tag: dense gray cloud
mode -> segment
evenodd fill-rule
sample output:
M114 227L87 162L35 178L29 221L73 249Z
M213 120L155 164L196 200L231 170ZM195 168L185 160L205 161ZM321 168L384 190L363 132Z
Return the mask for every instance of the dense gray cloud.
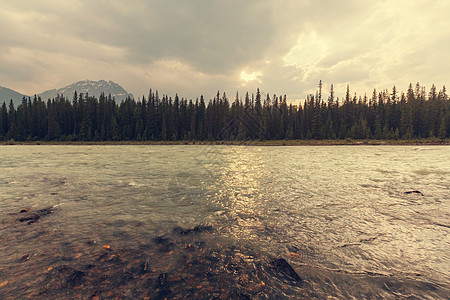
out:
M340 94L344 93L346 84L350 84L352 90L361 94L376 89L390 88L395 84L404 90L409 83L419 81L427 86L433 83L439 86L446 84L446 73L450 66L447 50L449 43L450 24L446 12L450 11L450 1L374 1L366 2L354 0L334 1L316 0L240 1L182 0L124 1L49 1L14 0L0 2L0 84L26 94L31 94L84 79L116 81L135 95L144 95L151 86L165 93L181 95L194 98L202 93L211 98L218 89L234 95L235 91L253 91L258 87L267 92L287 95L292 99L302 99L308 93L314 91L320 78L327 85L334 83Z

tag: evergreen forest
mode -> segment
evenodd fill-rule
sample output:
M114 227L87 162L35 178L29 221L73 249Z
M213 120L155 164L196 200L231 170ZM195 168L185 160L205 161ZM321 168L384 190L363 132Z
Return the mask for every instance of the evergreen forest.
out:
M450 133L450 103L445 86L439 91L433 84L428 92L418 82L414 87L411 83L406 93L398 91L395 86L391 90L373 91L372 95L359 96L351 93L348 85L346 95L342 99L336 98L332 84L326 98L322 97L322 84L321 81L315 94L308 95L306 100L298 105L289 104L285 96L262 95L258 89L254 94L237 95L231 99L219 92L213 99L207 100L202 96L194 101L177 96L173 98L151 90L148 96L138 100L129 98L119 103L110 95L103 94L98 98L85 94L75 92L71 99L61 95L54 98L45 100L35 96L22 99L22 103L16 108L11 100L0 105L0 140L31 141L45 140L54 141L139 141L190 140L271 140L294 139L383 139L448 138Z

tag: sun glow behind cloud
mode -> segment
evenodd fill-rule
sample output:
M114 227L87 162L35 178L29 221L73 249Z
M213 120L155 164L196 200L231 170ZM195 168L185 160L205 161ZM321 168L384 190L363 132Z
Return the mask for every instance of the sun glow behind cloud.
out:
M243 70L240 74L240 79L244 85L249 82L252 81L256 81L260 83L262 83L261 79L259 78L263 76L263 73L258 71L254 71L249 73L247 71Z
M83 1L65 2L21 0L0 2L0 41L0 84L26 94L33 94L86 78L114 80L136 95L146 95L149 88L158 89L162 92L195 98L202 94L207 97L213 97L218 89L232 94L237 90L253 92L257 87L270 93L286 94L288 98L299 99L314 91L320 79L327 88L333 83L337 94L342 96L348 83L352 92L363 94L397 85L400 90L405 90L410 82L419 82L428 87L433 83L439 86L447 84L450 59L448 55L450 28L450 1L402 0L395 1L379 0L365 2L357 0L326 1L293 0L267 1L250 0L208 1L172 1L141 0L131 1L125 6L104 1Z
M320 39L315 32L311 32L306 34L302 34L298 39L297 44L282 58L286 65L294 65L299 68L304 67L314 67L324 56L326 52L327 44L324 40Z

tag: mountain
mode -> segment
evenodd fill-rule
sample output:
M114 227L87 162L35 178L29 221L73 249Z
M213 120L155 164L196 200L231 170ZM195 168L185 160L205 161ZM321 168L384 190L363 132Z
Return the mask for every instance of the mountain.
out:
M44 92L38 95L44 100L51 99L58 95L63 95L71 100L75 91L79 94L81 93L90 95L98 98L102 92L107 96L110 94L118 101L125 100L129 96L133 98L133 94L129 93L117 83L111 81L107 81L103 80L97 81L84 80L72 84L62 88L50 90Z
M25 97L23 96L28 97L24 95L8 88L2 87L0 85L0 105L2 105L4 101L8 106L11 99L12 99L15 106L16 107L22 103L22 98Z
M45 101L53 98L58 95L63 95L69 99L72 100L74 92L86 94L99 98L102 91L107 97L110 93L117 101L125 100L129 96L134 99L132 94L127 92L125 89L115 82L102 80L98 81L83 80L85 81L80 81L59 89L48 90L37 95L41 97L41 99ZM5 87L0 87L0 106L5 102L8 106L11 98L16 108L22 103L22 98L27 96Z

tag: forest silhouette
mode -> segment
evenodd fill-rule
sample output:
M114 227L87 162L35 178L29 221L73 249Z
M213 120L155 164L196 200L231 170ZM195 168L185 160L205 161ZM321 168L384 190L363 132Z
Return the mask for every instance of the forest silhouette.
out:
M33 141L43 140L54 141L160 141L197 140L201 141L240 140L329 139L381 139L448 138L450 133L450 103L445 86L439 92L433 84L428 93L418 82L414 87L411 83L406 93L398 91L395 85L392 90L374 91L371 96L352 94L348 86L344 99L337 98L332 84L326 99L322 96L323 84L320 82L316 93L308 95L305 101L295 105L288 103L286 96L261 95L259 88L254 94L246 93L243 98L237 93L234 99L230 100L225 93L218 92L214 98L208 101L202 96L194 101L177 96L173 98L151 90L148 96L138 100L129 97L119 103L110 95L101 94L99 98L75 92L72 99L59 95L52 99L44 100L36 96L24 98L19 106L15 109L13 102L4 102L0 109L0 140Z

